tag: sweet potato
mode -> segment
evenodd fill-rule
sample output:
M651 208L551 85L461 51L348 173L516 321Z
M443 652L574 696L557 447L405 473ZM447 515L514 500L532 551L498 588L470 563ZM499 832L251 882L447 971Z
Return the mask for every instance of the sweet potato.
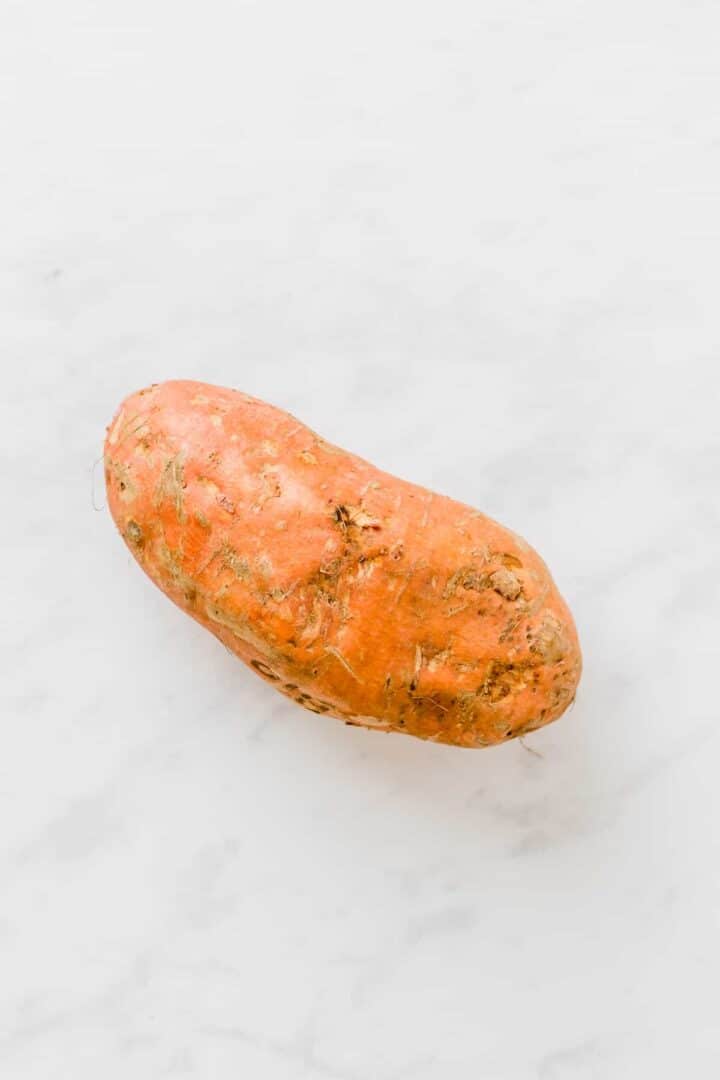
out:
M124 540L142 568L162 590L278 690L314 713L326 713L351 723L466 747L484 747L526 733L558 717L573 700L582 665L574 622L541 559L521 538L472 508L392 476L330 444L287 413L237 391L189 381L172 381L139 391L124 402L108 430L105 448L105 475L110 509Z

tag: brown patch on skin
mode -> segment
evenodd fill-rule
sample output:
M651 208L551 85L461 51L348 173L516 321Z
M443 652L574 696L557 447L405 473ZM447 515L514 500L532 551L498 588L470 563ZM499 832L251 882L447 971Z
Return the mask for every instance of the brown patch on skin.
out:
M522 561L514 555L504 552L492 553L491 558L498 559L502 562L503 566L509 569L521 569L523 565Z
M302 604L300 615L303 631L301 639L305 644L313 640L321 633L328 636L331 642L337 629L347 624L351 617L350 603L353 589L368 579L374 567L374 560L379 558L383 551L372 551L358 554L359 541L343 533L346 542L341 555L321 564L303 580L296 581L292 587L298 589L298 597ZM335 551L338 544L331 542L329 546ZM342 659L346 659L343 652Z
M149 434L144 433L138 436L136 444L133 451L134 456L147 459L150 455L152 450L153 444L157 440Z
M469 576L462 581L462 586L465 590L482 591L491 587L491 576L488 572L483 574L474 574Z
M191 607L195 606L198 595L197 583L194 578L185 573L181 565L182 555L178 552L172 550L163 542L159 548L160 561L169 579L169 583L171 587L181 592L187 604Z
M347 530L354 528L361 530L368 529L380 530L381 525L378 519L374 518L370 515L361 507L357 507L343 504L338 504L334 509L332 515L334 519L343 529Z
M128 539L136 548L141 549L144 545L144 535L142 530L138 523L131 519L127 524L125 534Z
M502 568L491 573L489 577L489 584L495 591L506 599L512 601L517 599L520 595L522 591L522 584L514 574L508 568Z
M239 555L235 549L226 544L222 548L220 553L223 565L232 571L238 580L247 581L250 579L251 575L250 567L248 561Z
M114 479L117 486L118 494L121 501L126 504L133 502L137 497L138 493L137 486L133 480L131 471L129 465L117 462L113 460L109 461L106 460L106 484L108 474Z
M281 487L278 479L275 473L275 466L266 466L261 470L260 477L261 492L252 506L253 512L260 512L270 500L280 497L281 493Z
M371 563L381 559L388 555L388 549L385 547L379 547L381 548L371 549L358 555L357 560L358 564L362 564Z
M303 450L299 452L298 456L301 460L307 464L312 465L318 465L318 460L312 452L308 450Z
M450 644L441 650L431 644L425 643L422 645L423 656L426 662L425 666L428 672L433 673L439 669L451 663L452 655L452 648Z
M327 640L333 620L333 613L336 603L336 596L331 591L326 591L321 588L309 589L305 588L304 592L305 600L298 613L298 625L302 627L302 631L299 637L300 644L306 647L310 647L320 638Z
M568 649L568 643L565 636L565 631L561 622L551 612L545 612L542 618L539 629L533 636L532 641L529 647L531 652L541 657L545 663L556 663L566 656Z
M498 638L499 643L503 643L510 639L515 631L524 619L524 613L522 613L509 619L506 623Z
M455 595L459 588L480 592L486 589L492 589L505 599L515 600L522 594L522 584L511 570L504 567L491 571L479 571L475 566L463 566L453 573L447 582L443 594L443 599L448 599Z
M274 587L269 590L268 595L270 598L279 603L283 602L290 597L298 586L299 582L295 582L286 588Z
M364 552L357 556L357 569L355 577L357 581L364 581L371 577L376 568L387 555L389 550L385 547L381 547Z
M158 509L166 498L170 499L174 504L177 520L182 523L185 519L183 508L183 493L186 485L184 479L182 454L180 453L167 460L155 492L155 504Z
M271 681L279 681L280 677L266 664L262 661L257 659L252 659L250 662L252 667L264 677Z
M478 696L487 699L491 704L495 704L512 693L525 689L527 685L527 663L502 662L497 660L492 660L488 668L484 680L477 692Z
M462 691L457 697L457 703L461 722L465 724L474 723L477 706L477 696L475 691Z
M565 685L554 688L553 699L553 708L563 707L569 704L574 694L573 690Z
M476 567L471 565L461 567L451 575L446 584L442 597L445 600L449 599L454 596L458 587L461 586L467 589L476 589L484 587L483 583L483 576L477 571Z
M215 498L218 505L230 515L234 515L236 510L235 503L224 494L220 494Z
M107 441L107 445L114 446L118 449L130 438L141 433L143 438L149 434L148 419L142 412L133 411L129 418L125 418L125 410L122 409L117 420L110 430ZM140 391L137 396L141 396L148 391ZM155 412L154 408L149 412Z
M308 710L317 714L324 714L331 710L333 707L330 703L317 699L306 693L302 693L294 697L294 700Z

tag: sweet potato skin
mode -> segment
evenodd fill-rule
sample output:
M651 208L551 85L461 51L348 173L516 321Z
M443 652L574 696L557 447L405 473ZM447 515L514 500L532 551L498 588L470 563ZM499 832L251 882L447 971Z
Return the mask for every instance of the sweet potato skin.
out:
M144 389L126 399L107 431L104 470L110 511L130 551L151 579L176 603L281 692L315 713L326 713L350 723L465 747L485 747L525 733L556 719L573 700L582 666L575 624L543 561L521 538L472 508L387 474L358 457L331 445L284 411L234 390L188 381L171 381Z

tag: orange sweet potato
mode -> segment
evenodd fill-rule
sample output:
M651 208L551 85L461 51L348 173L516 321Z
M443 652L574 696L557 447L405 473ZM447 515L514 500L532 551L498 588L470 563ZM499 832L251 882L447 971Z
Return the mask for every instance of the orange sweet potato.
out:
M392 476L325 441L286 412L236 391L188 381L172 381L139 391L124 402L108 430L105 448L105 475L110 509L123 539L143 569L164 592L277 689L311 711L339 717L349 723L467 747L488 746L528 732L558 717L574 698L582 661L572 618L540 557L518 536L472 508Z

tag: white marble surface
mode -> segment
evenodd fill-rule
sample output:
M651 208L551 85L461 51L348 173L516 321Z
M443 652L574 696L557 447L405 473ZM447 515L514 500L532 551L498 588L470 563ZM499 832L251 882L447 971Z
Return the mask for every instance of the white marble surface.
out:
M720 860L719 570L720 230L720 10L717 3L627 2L290 3L21 2L0 2L0 311L3 544L0 802L0 1073L9 1080L156 1080L160 1077L268 1080L633 1080L719 1076ZM522 745L469 753L356 730L298 710L274 694L156 592L127 557L90 484L105 425L124 393L165 377L193 377L237 386L292 410L324 434L392 471L475 504L525 535L544 553L578 618L587 667L575 710Z

